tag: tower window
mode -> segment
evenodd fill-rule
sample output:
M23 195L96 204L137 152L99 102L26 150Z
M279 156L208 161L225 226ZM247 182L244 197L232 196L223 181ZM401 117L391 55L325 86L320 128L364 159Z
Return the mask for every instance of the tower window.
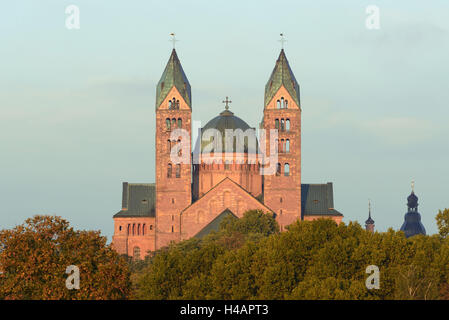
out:
M130 230L131 228L130 224L128 224L127 229L127 235L129 235L130 234Z
M279 129L279 119L275 119L275 129Z
M153 230L153 226L151 224L150 226L150 230Z
M285 100L285 107L287 110L288 106L288 102L289 101Z
M140 235L141 224L139 222L137 229L137 235Z
M286 131L290 131L290 120L288 119L286 119Z
M172 174L172 165L170 164L168 164L167 173L167 178L171 178Z
M167 140L167 150L169 154L171 151L171 141L169 140Z
M276 108L279 109L281 108L281 104L280 100L277 100L277 103Z
M281 119L281 131L284 131L285 129L285 123L284 119Z
M166 121L166 130L170 131L171 129L171 123L169 118L167 118Z
M176 124L176 118L173 118L172 121L172 127L175 128Z
M290 152L290 141L291 140L287 139L285 145L285 152L288 153Z
M145 230L146 224L144 223L142 227L142 235L145 235Z
M122 226L119 226L119 231L122 231Z
M174 230L174 226L171 227L171 231L173 234Z
M181 172L181 166L182 165L178 164L176 166L176 178L180 178Z
M281 101L281 108L284 109L285 107L284 99L282 96Z
M178 128L181 128L182 126L182 119L180 118L178 118Z
M279 163L277 163L277 166L276 175L280 175L281 173L281 164Z
M289 176L290 168L289 169L289 165L290 164L286 163L284 165L284 174L285 176Z

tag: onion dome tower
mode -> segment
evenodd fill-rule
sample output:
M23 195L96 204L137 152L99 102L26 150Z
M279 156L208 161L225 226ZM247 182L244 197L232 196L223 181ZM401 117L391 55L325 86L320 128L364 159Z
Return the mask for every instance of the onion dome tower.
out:
M404 232L406 237L408 238L415 235L420 234L426 235L425 229L421 221L421 216L417 210L418 206L418 198L414 192L414 183L412 183L412 192L408 198L407 197L408 203L408 211L404 217L404 222L400 230Z
M368 231L372 233L374 232L375 223L374 221L371 217L371 203L369 200L369 216L367 220L365 221L365 225L366 231Z

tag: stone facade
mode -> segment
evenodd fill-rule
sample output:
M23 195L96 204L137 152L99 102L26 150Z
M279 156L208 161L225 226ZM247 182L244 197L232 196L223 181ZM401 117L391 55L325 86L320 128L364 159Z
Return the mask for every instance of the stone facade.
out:
M265 89L265 98L261 128L266 130L265 155L255 152L247 144L241 151L224 149L219 153L213 152L213 157L222 161L211 161L211 154L202 154L203 147L202 132L194 150L200 150L199 162L192 162L195 155L192 151L191 141L192 101L189 83L174 49L157 87L156 108L156 155L155 160L156 184L123 184L122 210L114 216L115 227L112 246L120 253L138 258L166 246L172 241L176 242L200 235L202 236L223 217L231 214L239 218L248 210L257 209L274 214L283 232L288 224L300 220L311 220L321 218L332 218L339 224L344 216L333 208L332 184L301 185L301 109L298 85L283 50L281 52ZM244 131L251 128L244 121L233 114L226 103L226 109L201 129L211 128L223 133L229 129ZM261 169L267 166L266 161L277 154L277 159L272 174L261 174ZM270 141L270 130L277 130L277 140ZM182 163L174 161L173 154L183 157ZM183 129L187 136L180 134L177 129Z

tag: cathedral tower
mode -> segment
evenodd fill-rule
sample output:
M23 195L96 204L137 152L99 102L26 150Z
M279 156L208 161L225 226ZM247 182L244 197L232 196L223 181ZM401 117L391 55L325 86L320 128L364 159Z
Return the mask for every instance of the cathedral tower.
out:
M156 250L172 242L180 240L180 212L191 204L191 117L192 105L191 88L174 48L165 69L157 85L156 100L156 229ZM183 156L177 149L182 142L187 148ZM188 136L177 135L178 129L184 129ZM187 161L178 164L174 159L178 159L182 155Z
M265 87L264 108L264 116L261 127L266 130L266 154L270 154L270 129L278 129L278 138L275 142L277 146L278 156L276 167L276 173L272 175L264 175L263 179L264 197L264 203L276 213L278 222L282 231L288 225L301 218L301 112L299 86L291 69L283 49L282 49L269 79Z

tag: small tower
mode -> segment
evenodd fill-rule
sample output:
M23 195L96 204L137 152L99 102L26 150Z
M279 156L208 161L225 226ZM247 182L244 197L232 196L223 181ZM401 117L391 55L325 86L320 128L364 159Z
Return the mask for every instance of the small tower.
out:
M373 219L371 217L371 201L369 201L369 216L367 220L365 221L365 225L366 231L368 231L372 233L374 233L375 223Z
M417 210L418 206L418 198L414 192L414 182L412 182L412 192L408 198L407 197L408 202L407 204L408 208L408 212L404 215L404 222L400 230L404 232L406 237L408 238L415 235L420 234L426 235L425 229L421 221L421 216Z

